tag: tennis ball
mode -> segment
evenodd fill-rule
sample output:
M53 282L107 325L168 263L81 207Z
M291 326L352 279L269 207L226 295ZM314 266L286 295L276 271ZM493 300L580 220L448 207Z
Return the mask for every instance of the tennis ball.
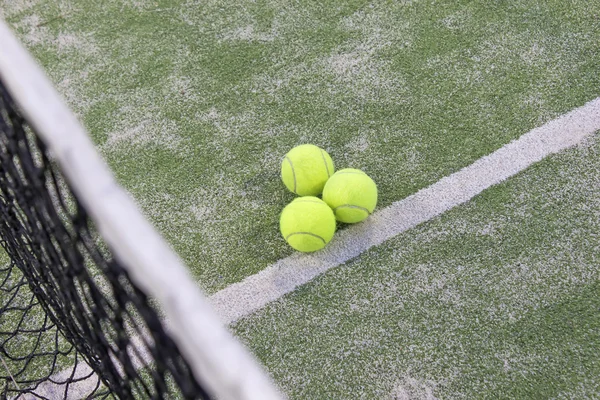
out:
M295 249L302 252L312 252L323 248L332 238L335 232L336 226L335 217L330 207L323 201L317 197L308 196L297 198L285 207L282 212L280 219L280 229L281 233L289 245Z
M286 187L291 191L301 196L314 196L322 193L323 188L326 182L334 172L334 165L332 160L328 153L322 149L312 144L305 144L295 147L286 154L282 162L281 171L281 177Z
M323 199L333 210L337 220L346 223L356 223L364 220L373 212L377 203L377 187L374 181L366 174L360 170L356 169L342 169L334 174L327 182L323 191Z

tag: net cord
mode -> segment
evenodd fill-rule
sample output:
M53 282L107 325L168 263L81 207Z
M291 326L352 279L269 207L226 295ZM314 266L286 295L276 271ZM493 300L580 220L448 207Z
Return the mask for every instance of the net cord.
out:
M109 169L94 147L85 130L62 100L42 70L19 42L5 23L0 18L0 77L39 137L46 143L68 180L72 189L87 209L101 234L130 275L132 280L146 293L157 300L168 319L167 325L170 334L181 349L196 377L217 399L248 400L275 400L283 397L255 359L226 329L179 258L143 216L127 193L118 185Z

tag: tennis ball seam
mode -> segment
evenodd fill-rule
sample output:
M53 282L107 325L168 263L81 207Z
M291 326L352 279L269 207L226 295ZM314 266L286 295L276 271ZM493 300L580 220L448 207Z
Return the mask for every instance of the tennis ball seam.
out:
M297 191L297 183L296 176L293 164L289 157L287 156L285 156L285 158L288 162L290 165L292 171L294 183L294 187L293 192L296 193Z
M340 208L350 208L359 209L365 211L369 216L372 212L367 209L367 208L351 204L344 204L333 208L334 213L335 212Z
M302 232L294 232L290 234L285 237L285 240L288 241L291 236L300 234L304 234L315 237L321 240L325 244L327 244L326 240L322 237L318 235L311 232L304 232L300 231Z
M308 203L321 204L327 207L329 207L326 203L312 200L306 200L303 198L298 198L293 202L294 204L303 203Z
M332 177L331 176L325 156L323 149L319 149L322 156L322 158L324 162L326 169L328 177Z
M361 171L357 172L353 171L346 171L340 170L342 171L338 171L335 175L350 174L366 175L367 174Z

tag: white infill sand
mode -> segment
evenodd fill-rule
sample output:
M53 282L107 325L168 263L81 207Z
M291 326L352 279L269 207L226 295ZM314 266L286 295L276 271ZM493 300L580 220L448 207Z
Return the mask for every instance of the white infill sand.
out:
M468 201L484 190L505 180L547 156L578 144L587 136L600 130L600 97L530 132L491 154L405 199L397 202L373 214L366 222L355 225L343 231L322 251L311 254L295 254L279 261L260 272L226 288L214 294L210 300L225 323L231 323L261 308L330 269L355 257L370 248L435 217L452 208Z

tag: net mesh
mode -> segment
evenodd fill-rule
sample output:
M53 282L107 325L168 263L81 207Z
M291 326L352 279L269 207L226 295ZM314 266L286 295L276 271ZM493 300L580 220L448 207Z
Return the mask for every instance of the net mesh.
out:
M85 209L71 190L48 150L23 118L0 79L0 242L8 257L1 255L0 278L0 398L80 399L85 398L195 399L208 397L204 389L193 376L190 367L162 324L157 307L131 280L97 232Z

